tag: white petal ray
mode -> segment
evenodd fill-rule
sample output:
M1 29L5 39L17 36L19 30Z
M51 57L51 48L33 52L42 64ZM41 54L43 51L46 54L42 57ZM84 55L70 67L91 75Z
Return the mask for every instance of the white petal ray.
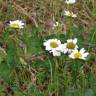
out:
M74 38L73 41L74 44L78 43L77 42L77 38Z
M86 51L85 50L83 47L80 51L81 55L82 54Z

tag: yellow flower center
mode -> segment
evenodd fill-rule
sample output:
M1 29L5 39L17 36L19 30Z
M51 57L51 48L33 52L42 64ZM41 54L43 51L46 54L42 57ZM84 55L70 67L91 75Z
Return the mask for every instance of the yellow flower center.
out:
M79 58L83 55L82 54L78 52L79 53L75 53L74 56L75 58Z
M51 42L50 45L53 49L54 48L58 47L58 44L55 42Z
M19 26L19 25L15 23L11 25L11 27L18 28Z
M67 43L67 48L70 49L74 49L76 45L72 42L68 42L70 43Z

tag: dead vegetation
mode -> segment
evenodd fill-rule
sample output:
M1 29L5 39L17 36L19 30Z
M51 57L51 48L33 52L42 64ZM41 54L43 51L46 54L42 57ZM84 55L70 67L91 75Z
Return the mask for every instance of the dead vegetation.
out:
M9 2L15 9L15 11L18 15L19 14L26 16L27 21L28 23L32 23L36 26L34 27L38 27L39 24L42 24L42 26L46 26L44 25L48 22L47 21L51 19L52 20L58 20L58 19L58 18L54 18L57 17L61 18L59 21L62 22L62 16L63 16L64 9L67 9L65 4L63 0L60 1L56 0L46 0L48 1L44 0L40 1L41 0L3 0L1 5L0 5L2 10L6 12ZM73 22L79 25L87 27L92 26L94 26L96 23L96 14L94 14L94 11L96 11L96 1L94 0L78 0L78 1L75 5L74 7L70 7L70 10L73 10L78 16L78 18Z

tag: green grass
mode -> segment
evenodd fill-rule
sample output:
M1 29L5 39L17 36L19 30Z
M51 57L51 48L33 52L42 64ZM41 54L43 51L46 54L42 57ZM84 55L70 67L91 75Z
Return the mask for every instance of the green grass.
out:
M0 3L0 22L1 20L0 27L0 96L96 96L96 21L95 23L96 17L96 9L95 0L81 0L79 1L75 4L70 7L70 11L71 10L78 14L76 19L68 18L67 18L63 15L64 9L69 8L64 2L63 0L47 0L49 1L43 0L28 0L28 2L25 0L16 0L16 4L20 6L21 6L19 10L13 3L13 1L6 1L1 0ZM90 53L87 60L86 61L78 60L74 60L70 59L67 55L62 54L62 56L58 57L54 57L46 51L45 50L43 44L44 40L47 39L57 38L57 39L61 40L62 43L66 42L67 39L72 38L76 38L74 37L78 38L78 44L80 48L84 48ZM24 29L18 30L10 29L7 22L11 20L16 20L18 19L22 20L27 23ZM53 30L48 27L48 21L53 19L53 18L61 24L63 24L63 26L59 26ZM4 25L1 31L1 24L3 24ZM64 27L64 30L61 29Z

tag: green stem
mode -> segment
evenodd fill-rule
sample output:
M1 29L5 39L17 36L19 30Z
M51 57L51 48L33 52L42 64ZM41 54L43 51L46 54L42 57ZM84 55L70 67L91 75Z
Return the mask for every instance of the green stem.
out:
M50 72L51 84L52 84L53 79L53 75L52 71L53 71L52 67L52 63L50 61L48 57L48 59L50 67Z
M56 83L57 91L56 96L59 96L59 89L58 85L59 87L58 78L58 60L56 58L56 66L55 64L56 68L55 66L56 70L55 68L56 76Z

